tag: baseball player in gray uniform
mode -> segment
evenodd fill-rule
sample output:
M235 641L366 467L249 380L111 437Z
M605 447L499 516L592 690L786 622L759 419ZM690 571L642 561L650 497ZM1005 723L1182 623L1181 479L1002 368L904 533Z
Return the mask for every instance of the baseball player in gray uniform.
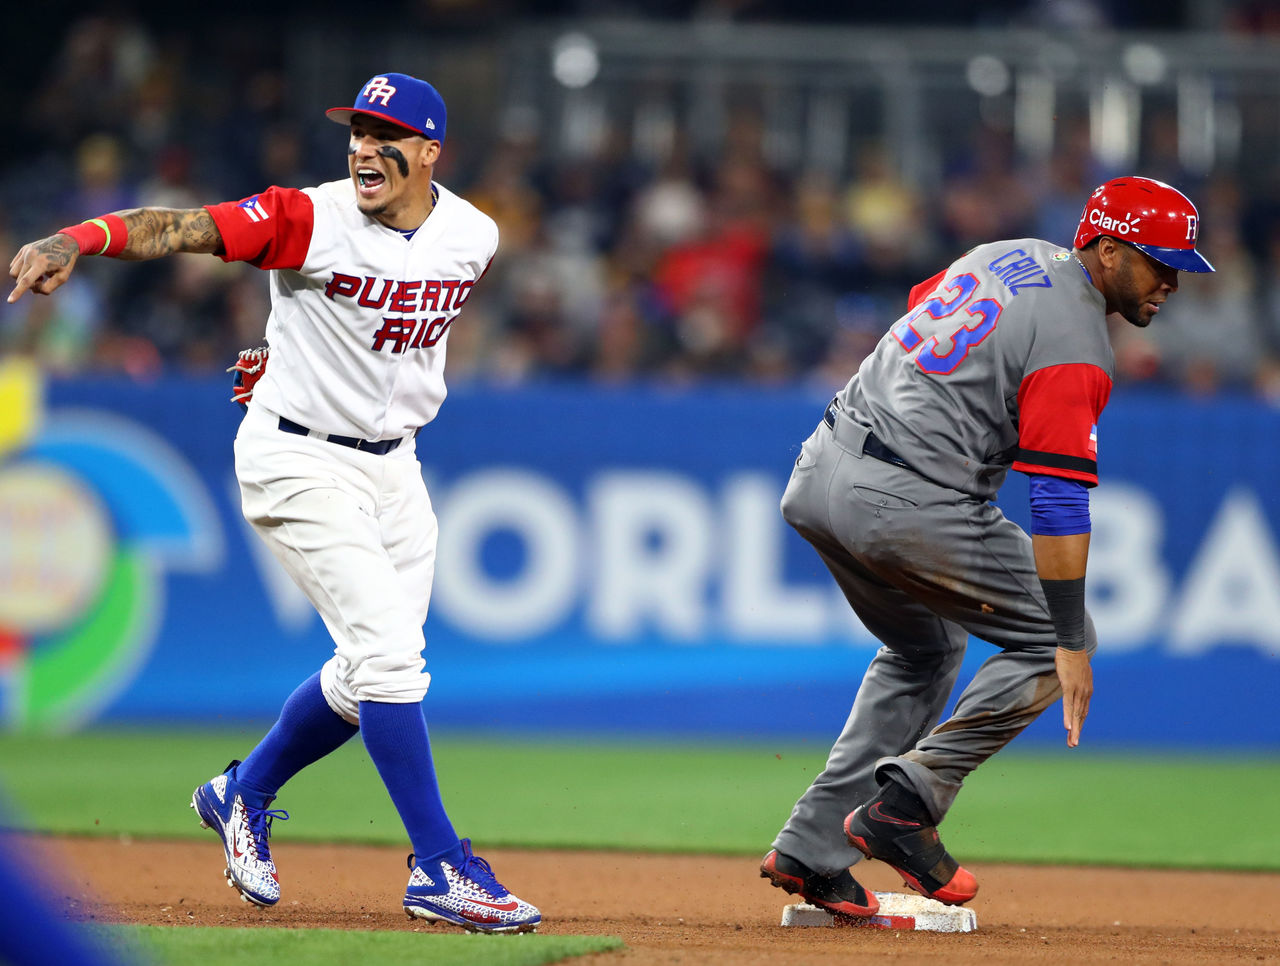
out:
M1100 185L1085 206L1072 250L1033 238L981 244L911 292L907 314L897 321L830 405L800 453L781 503L783 516L816 549L861 621L881 642L825 768L799 800L760 867L770 883L832 912L856 917L875 915L879 903L851 876L850 867L864 856L884 860L921 894L947 903L962 904L977 894L977 881L944 848L937 831L967 775L1014 738L1061 695L1067 746L1077 746L1093 692L1090 658L1098 643L1083 601L1090 526L1088 488L1097 484L1097 423L1111 391L1114 365L1105 318L1115 312L1136 326L1147 326L1177 287L1177 273L1214 271L1195 249L1200 217L1192 203L1173 187L1148 179L1127 176ZM1031 536L991 503L1010 467L1030 475ZM947 721L937 724L954 685L970 633L1000 648L979 669Z
M431 84L405 74L388 73L370 78L349 106L331 108L327 116L347 128L348 177L307 189L272 187L242 200L185 210L145 208L106 214L24 246L10 264L15 300L28 290L48 295L66 279L81 255L142 259L189 251L245 261L270 272L272 310L265 329L269 348L240 354L236 397L247 409L234 444L243 515L319 612L334 642L333 655L289 696L275 725L247 756L195 788L190 805L222 841L228 883L248 902L276 905L282 890L268 841L273 823L289 814L269 807L290 777L359 733L414 846L402 906L409 916L485 932L529 932L541 922L540 910L509 892L452 826L438 787L422 706L431 675L425 672L423 631L435 568L436 521L415 452L417 432L434 418L445 397L444 368L448 332L497 250L498 230L494 221L432 178L446 132L445 103ZM251 642L230 657L250 676L270 652L270 641Z

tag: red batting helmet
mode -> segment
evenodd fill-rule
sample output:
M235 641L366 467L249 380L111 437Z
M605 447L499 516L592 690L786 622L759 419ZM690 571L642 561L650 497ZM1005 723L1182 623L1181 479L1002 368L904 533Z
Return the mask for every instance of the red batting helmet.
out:
M1085 206L1074 242L1075 249L1081 249L1101 235L1107 235L1132 245L1154 259L1170 267L1187 272L1214 272L1213 266L1195 250L1199 227L1199 216L1196 208L1185 195L1163 182L1140 177L1122 177L1107 182L1095 189Z

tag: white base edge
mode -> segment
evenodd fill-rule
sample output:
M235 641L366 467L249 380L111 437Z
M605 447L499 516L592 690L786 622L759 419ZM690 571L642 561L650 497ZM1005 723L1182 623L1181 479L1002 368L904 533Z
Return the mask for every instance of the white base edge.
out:
M820 928L840 927L893 929L955 933L976 931L978 927L975 910L957 906L951 906L922 896L898 893L874 893L881 906L876 916L863 918L834 915L826 910L806 903L790 904L783 909L781 925L785 927Z

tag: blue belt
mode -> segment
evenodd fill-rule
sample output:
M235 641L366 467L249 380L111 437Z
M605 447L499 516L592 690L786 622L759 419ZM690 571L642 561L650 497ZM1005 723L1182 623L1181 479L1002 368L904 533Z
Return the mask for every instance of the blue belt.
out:
M385 440L373 441L333 434L317 436L326 441L376 455L384 455L397 447L403 441L399 438ZM284 432L297 435L310 436L312 431L306 427L282 416L279 419L278 428Z
M862 453L875 459L895 465L905 469L912 470L910 465L876 437L868 430L862 449ZM833 398L824 414L824 422L834 431L836 420L841 411L837 399Z

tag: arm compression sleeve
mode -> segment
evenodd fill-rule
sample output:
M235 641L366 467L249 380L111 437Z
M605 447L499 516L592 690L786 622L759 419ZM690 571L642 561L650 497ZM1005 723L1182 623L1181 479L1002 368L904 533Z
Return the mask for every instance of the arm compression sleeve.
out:
M1031 529L1033 533L1051 536L1060 536L1091 532L1088 490L1084 484L1078 481L1040 474L1030 474L1030 503L1032 522Z

